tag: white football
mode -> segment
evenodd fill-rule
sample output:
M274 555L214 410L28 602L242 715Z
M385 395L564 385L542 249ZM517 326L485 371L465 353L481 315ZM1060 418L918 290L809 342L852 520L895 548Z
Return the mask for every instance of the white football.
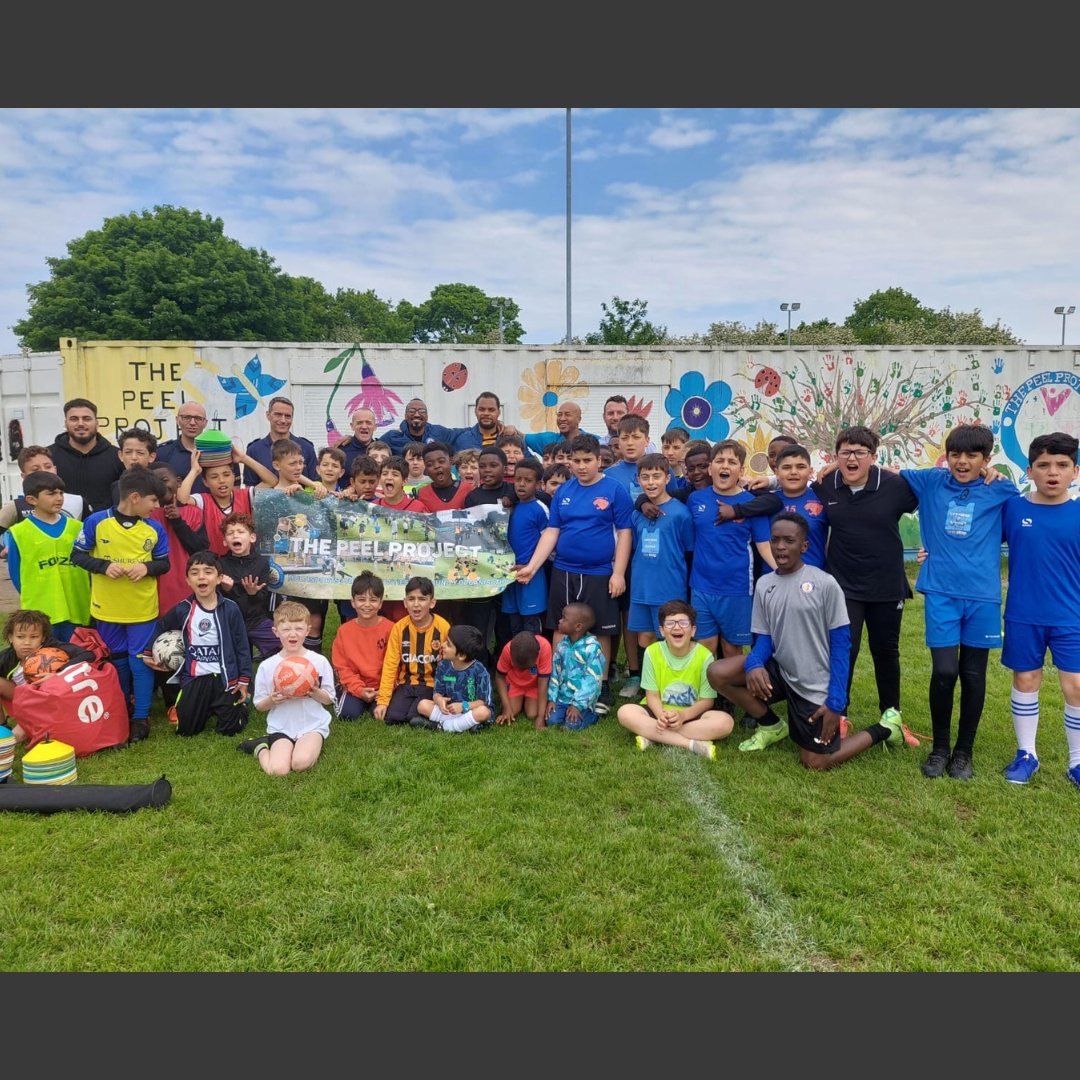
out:
M182 631L178 630L170 630L164 632L154 640L152 648L153 660L159 665L174 671L178 669L183 662L185 651L185 644Z

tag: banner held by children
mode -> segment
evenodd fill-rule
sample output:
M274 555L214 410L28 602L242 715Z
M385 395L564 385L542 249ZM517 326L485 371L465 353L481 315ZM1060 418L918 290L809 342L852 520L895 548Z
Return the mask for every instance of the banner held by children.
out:
M501 593L513 579L514 554L507 541L508 511L495 504L428 514L399 511L377 504L333 496L318 499L308 490L290 496L276 489L256 489L253 504L260 551L269 557L279 580L273 586L291 597L349 599L352 578L367 569L383 578L386 599L403 599L406 582L414 576L426 576L435 583L437 597L448 600L487 597Z

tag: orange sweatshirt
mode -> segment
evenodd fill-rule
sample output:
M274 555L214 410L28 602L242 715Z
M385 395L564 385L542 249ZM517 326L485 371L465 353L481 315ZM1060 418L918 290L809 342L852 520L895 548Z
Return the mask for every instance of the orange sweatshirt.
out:
M331 662L339 681L346 691L358 697L364 689L379 688L384 660L390 635L394 624L389 620L380 616L374 626L361 626L355 618L343 623L333 641Z

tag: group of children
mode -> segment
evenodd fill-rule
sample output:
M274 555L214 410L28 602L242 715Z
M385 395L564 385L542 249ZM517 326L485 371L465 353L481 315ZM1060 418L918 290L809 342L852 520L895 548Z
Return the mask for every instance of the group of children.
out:
M196 735L212 717L222 735L244 729L250 699L267 717L267 735L241 743L270 775L305 769L317 760L333 715L454 732L478 732L523 714L537 726L588 727L613 706L610 681L621 638L628 667L618 719L642 750L661 742L714 759L716 742L733 731L735 705L754 732L738 749L757 752L790 736L808 768L829 768L878 743L901 746L915 741L902 723L885 626L898 630L903 598L864 596L855 583L896 553L899 513L918 507L925 554L916 587L926 595L926 642L933 660L928 702L934 741L923 774L970 779L974 738L984 704L988 650L1001 645L1001 540L1010 551L1003 662L1014 671L1012 706L1019 751L1004 775L1025 784L1039 768L1034 745L1043 657L1050 648L1064 689L1070 779L1080 787L1080 507L1068 494L1077 473L1077 440L1060 432L1038 437L1030 446L1029 495L989 467L994 436L980 424L956 427L946 441L947 468L886 471L875 465L879 437L862 427L845 428L829 451L835 474L814 477L811 450L782 435L769 444L769 490L747 490L744 445L728 438L712 445L675 426L662 433L662 453L649 453L649 421L630 413L607 448L589 434L547 445L539 462L516 434L456 455L442 441L406 445L403 458L376 442L350 462L333 446L318 452L317 476L306 476L302 449L288 438L273 442L271 470L234 447L230 461L203 465L196 449L186 477L154 459L154 437L139 429L121 434L117 448L124 466L110 509L82 516L42 446L20 453L23 497L0 511L5 553L22 608L8 620L0 695L8 703L23 661L37 640L67 642L76 626L94 625L109 649L130 701L131 742L146 738L155 683L179 735ZM515 555L515 580L496 599L437 602L431 578L413 577L401 602L386 601L382 579L370 572L355 577L328 660L321 653L327 601L282 598L268 558L259 552L250 488L236 486L236 464L256 474L259 487L360 499L419 513L496 503L509 509L508 541ZM868 626L882 709L880 721L854 732L846 717L862 622ZM303 656L317 669L317 683L299 699L277 692L273 676L283 659ZM153 661L153 643L166 629L182 631L186 655L176 673ZM955 683L961 686L957 742L950 740ZM1049 561L1064 568L1051 582L1043 571Z

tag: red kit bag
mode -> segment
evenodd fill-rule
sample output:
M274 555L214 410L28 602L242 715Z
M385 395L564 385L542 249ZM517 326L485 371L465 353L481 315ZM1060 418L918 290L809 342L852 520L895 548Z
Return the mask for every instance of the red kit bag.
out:
M129 721L125 698L115 668L107 664L98 669L86 661L73 664L39 683L28 683L15 687L10 713L27 734L26 750L30 749L47 736L73 746L76 756L84 756L99 750L125 744L129 734Z

